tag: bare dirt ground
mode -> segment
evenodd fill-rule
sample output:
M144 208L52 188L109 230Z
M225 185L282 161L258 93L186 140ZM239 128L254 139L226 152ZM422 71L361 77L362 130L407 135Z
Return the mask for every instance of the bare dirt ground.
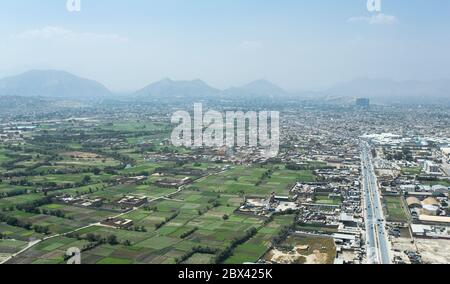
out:
M304 264L326 264L328 256L326 253L322 253L318 250L314 250L312 254L308 254L309 246L296 246L292 251L286 252L277 249L273 249L269 254L269 260L276 263L283 264L301 263Z
M412 239L410 238L395 238L393 239L392 240L392 249L393 249L392 253L394 257L398 257L399 258L405 263L410 263L408 256L403 252L408 251L416 251L416 246L412 243Z
M415 239L417 247L422 257L423 262L429 264L450 264L450 240L446 240L422 239Z
M86 159L90 159L101 158L100 155L94 153L84 152L73 151L71 152L66 152L61 155L66 156L72 156L76 158Z

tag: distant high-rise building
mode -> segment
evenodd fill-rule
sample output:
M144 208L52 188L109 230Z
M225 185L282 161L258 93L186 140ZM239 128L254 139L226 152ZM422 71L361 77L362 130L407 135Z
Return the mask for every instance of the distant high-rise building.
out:
M370 99L366 98L358 98L356 101L356 106L364 108L369 108L370 106Z

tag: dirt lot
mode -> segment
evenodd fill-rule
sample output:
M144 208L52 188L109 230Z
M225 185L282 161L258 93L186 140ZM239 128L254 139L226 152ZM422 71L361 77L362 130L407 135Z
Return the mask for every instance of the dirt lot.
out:
M62 154L63 156L72 157L80 159L90 159L101 158L101 156L97 154L93 153L83 152L72 151L74 152L66 152Z
M395 238L393 239L392 240L392 249L393 249L392 253L394 257L398 257L405 263L409 264L410 262L409 258L408 257L404 252L405 251L416 251L416 246L412 243L412 239L410 238Z
M265 259L273 263L284 264L332 264L334 261L336 253L336 247L332 238L305 236L290 236L283 244L283 248L275 248L266 254Z
M422 239L416 239L416 244L421 255L422 255L422 259L424 263L433 264L450 264L450 240L444 240Z
M302 263L303 264L327 264L327 259L328 255L326 253L322 253L318 250L313 250L312 254L308 254L308 246L296 246L293 251L285 252L277 249L273 249L269 254L269 258L271 262L282 264Z

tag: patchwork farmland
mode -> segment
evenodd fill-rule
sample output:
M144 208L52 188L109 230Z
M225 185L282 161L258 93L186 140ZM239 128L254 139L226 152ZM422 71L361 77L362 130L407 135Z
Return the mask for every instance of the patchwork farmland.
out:
M171 147L164 142L170 130L167 124L158 122L137 122L132 120L114 123L97 121L77 121L41 124L28 134L31 138L19 146L5 145L0 151L0 160L3 178L0 184L0 257L3 262L14 263L50 264L64 264L69 257L65 254L69 248L79 248L82 253L82 262L94 264L121 264L230 263L258 262L272 246L272 239L283 228L292 224L294 215L282 215L269 218L239 213L238 209L244 204L246 196L258 196L265 199L273 193L282 196L289 196L291 188L298 182L312 182L317 179L311 170L288 170L283 164L239 165L231 163L218 163L188 158L191 150ZM146 200L142 204L130 205L124 199L130 198ZM127 220L129 226L111 226L113 220Z

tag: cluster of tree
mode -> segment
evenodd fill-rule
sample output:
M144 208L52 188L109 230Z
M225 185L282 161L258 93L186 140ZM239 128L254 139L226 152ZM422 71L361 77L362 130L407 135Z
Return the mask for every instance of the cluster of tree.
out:
M295 210L291 208L289 208L284 211L277 212L273 213L271 217L279 216L290 215L296 214L300 211L299 210Z
M80 252L84 252L92 250L101 245L106 244L114 245L118 245L119 243L116 236L114 235L110 235L106 238L103 238L102 236L94 234L89 234L84 237L85 238L81 237L78 233L71 233L66 235L66 237L70 238L74 238L80 240L85 240L89 241L89 243L83 246ZM131 241L127 240L123 242L124 245L129 246L131 245ZM65 261L67 261L70 257L71 256L65 256Z
M81 182L82 185L85 186L83 185L88 185L92 180L91 176L87 175L85 176L84 176Z
M92 243L105 244L114 245L118 245L119 243L118 239L116 235L110 235L105 238L100 235L91 233L87 234L84 239Z
M48 170L42 173L42 172L39 174L54 174L58 175L73 174L92 173L96 174L94 175L98 175L101 173L101 169L97 167L78 168L72 167L67 168L55 169Z
M137 227L139 226L136 226L132 228L127 229L130 231L143 232L147 232L147 229L143 226Z
M61 183L59 184L55 182L30 182L26 180L21 180L11 181L10 184L13 185L25 186L42 188L42 191L46 194L49 192L64 189L82 187L90 184L92 180L91 176L87 175L86 174L81 181L73 183Z
M194 247L190 250L180 257L175 259L176 264L180 264L187 260L195 254L197 253L206 254L214 254L218 253L218 249L213 248L204 246L198 246Z
M7 211L12 212L16 209L15 208L14 205L10 205L9 207L3 207L2 210L4 212L9 212Z
M35 184L25 179L22 179L18 180L14 180L10 181L10 185L17 186L34 186Z
M6 169L7 170L12 170L20 167L21 166L17 166L16 163L32 160L33 157L29 155L24 155L7 153L4 155L10 159L6 161L1 164L0 165L2 167Z
M49 235L50 233L49 226L33 225L29 222L26 222L19 219L15 217L0 213L0 222L4 222L9 225L12 226L22 228L26 230L33 230L37 233Z
M38 233L46 235L50 234L50 231L48 226L34 225L33 228L36 233Z
M155 173L162 174L179 175L196 176L200 176L204 175L204 171L200 169L184 168L163 167L159 167L154 170ZM178 160L177 163L183 164L187 162L182 162Z
M272 215L271 215L267 218L265 219L263 225L264 223L264 227L265 226L271 223L274 219L273 213Z
M30 213L40 214L41 213L39 209L38 211L38 207L45 205L47 205L52 203L52 196L46 196L39 199L32 201L16 205L16 209L22 211Z
M170 148L166 146L160 149L162 150L159 150L163 153L168 154L177 154L179 152L178 149L174 148Z
M63 189L67 189L76 187L80 187L84 185L80 182L76 183L63 183L59 184L55 182L31 182L25 179L22 179L18 180L12 180L10 181L10 185L17 186L24 186L28 187L41 188L44 193L46 193L50 191L53 191ZM35 193L38 190L34 190Z
M253 227L248 230L247 230L243 236L235 238L228 247L220 251L216 254L215 263L218 264L222 263L232 255L235 248L241 244L245 243L246 242L254 236L255 236L257 232L256 228Z
M54 216L60 218L66 218L66 217L65 213L61 210L57 209L58 210L51 210L43 208L42 210L41 208L41 214L46 215Z
M142 145L134 152L138 154L143 154L149 152L154 152L158 149L154 146L156 145L150 144L145 144L147 145Z
M418 176L417 179L417 180L422 181L437 182L439 181L439 179L435 177L431 176L426 176L420 175L422 176Z
M265 171L260 178L256 183L255 186L258 186L262 184L264 180L269 179L272 177L273 172L270 168L269 170Z
M39 175L43 175L44 173L40 171L37 171L38 168L52 165L49 161L45 161L43 162L39 162L32 165L28 167L21 167L25 169L21 170L17 170L19 167L14 167L14 171L10 171L3 174L2 176L6 178L21 177L25 177Z
M372 155L375 159L377 156L377 151L374 149L372 149L371 151L372 153Z
M198 209L197 211L199 216L201 216L208 212L210 210L214 208L216 208L222 205L221 204L216 198L215 200L211 202L212 203L206 206L206 207L202 209Z
M0 222L4 222L9 225L11 226L18 227L28 230L30 230L32 229L32 225L31 223L22 221L15 217L9 216L5 214L0 213Z
M32 140L34 145L44 146L47 149L54 149L52 150L61 149L68 149L67 144L71 142L78 142L77 140L81 137L78 135L82 133L70 132L66 130L54 132L50 133L49 131L45 130L39 135L35 135Z
M5 145L4 148L13 152L24 152L25 148L21 146L17 145Z
M391 161L394 160L401 161L399 160L404 160L412 162L414 159L411 150L408 148L403 148L401 152L397 152L393 154L389 154L391 153L386 154L386 159Z
M83 147L83 151L91 152L104 157L108 157L116 160L121 162L122 165L134 165L136 164L136 160L129 156L122 154L117 151L109 152L103 151L99 149L95 148ZM104 148L104 145L100 146Z
M184 239L190 236L198 230L198 227L195 227L181 234L180 237L182 239Z
M142 176L148 177L150 174L150 172L146 171L141 171L139 172L134 172L126 174L120 174L124 177L127 177Z
M325 164L315 163L298 164L296 163L289 163L285 165L286 169L296 171L308 170L325 169L333 169L336 167L330 166L326 166Z
M50 160L58 156L54 151L53 149L46 149L49 147L43 148L35 147L31 147L29 148L25 148L24 147L23 152L28 153L38 153L37 158L40 158L40 155L46 156L50 156L51 157Z
M156 206L146 206L143 208L145 211L152 212L156 212L158 211L158 207Z
M176 218L181 213L178 211L176 212L170 216L168 217L163 221L157 224L155 224L155 229L157 230L164 226L166 224Z
M217 207L221 206L221 204L219 200L218 200L220 197L220 195L218 195L217 198L212 198L208 200L208 204L212 204L210 205L214 208L218 208Z
M270 164L271 165L277 165L282 163L282 159L280 158L271 158L267 160L259 163L260 167L263 167Z
M114 167L112 166L108 166L103 169L104 173L111 175L118 175L118 170L122 169L122 166L118 166Z
M27 190L25 189L16 189L9 192L5 192L0 194L0 199L5 198L13 197L16 196L23 195L27 193Z
M279 245L286 240L288 236L292 233L293 229L294 229L293 226L286 226L282 228L278 233L272 240L272 244L273 246L277 246Z

